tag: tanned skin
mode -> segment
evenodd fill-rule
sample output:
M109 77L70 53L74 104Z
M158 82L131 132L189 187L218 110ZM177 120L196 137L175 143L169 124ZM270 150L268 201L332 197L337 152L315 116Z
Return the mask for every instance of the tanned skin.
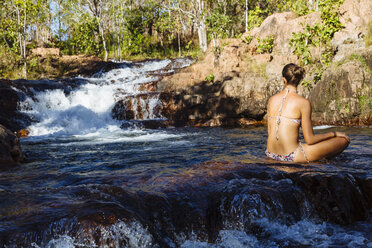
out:
M268 102L268 116L278 116L281 102L288 88L290 90L283 105L281 116L294 119L301 119L301 125L303 132L304 139L307 144L302 144L308 161L315 161L320 159L333 157L341 153L349 145L350 141L349 137L344 132L331 132L320 134L314 134L311 119L311 106L310 101L297 94L297 87L291 84L287 84L286 79L283 78L285 89L279 93L271 97ZM298 149L299 143L299 125L285 118L280 118L279 136L279 140L276 139L276 118L268 118L268 134L267 147L268 151L281 155L286 155L296 150L294 158L294 162L305 162L307 161L303 153Z

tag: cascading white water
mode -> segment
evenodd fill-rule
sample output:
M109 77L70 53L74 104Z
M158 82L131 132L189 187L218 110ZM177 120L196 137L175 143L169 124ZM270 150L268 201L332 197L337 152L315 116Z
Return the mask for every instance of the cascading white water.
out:
M141 84L147 83L158 80L158 76L152 76L148 73L161 70L172 62L169 60L162 60L137 63L129 63L121 64L120 68L112 70L106 73L102 73L94 78L86 78L88 83L69 93L65 93L64 90L60 89L37 92L33 98L27 97L24 101L20 103L20 108L22 112L32 115L38 121L29 127L31 136L56 135L81 135L99 132L111 132L120 130L120 123L111 117L111 112L115 102L128 96L132 96L141 93L140 88ZM131 101L137 110L137 105L141 105L143 110L142 119L151 119L156 118L153 111L160 103L157 96L151 96L147 102L141 99L136 102ZM188 66L192 60L184 60L183 66ZM135 119L139 119L137 113Z

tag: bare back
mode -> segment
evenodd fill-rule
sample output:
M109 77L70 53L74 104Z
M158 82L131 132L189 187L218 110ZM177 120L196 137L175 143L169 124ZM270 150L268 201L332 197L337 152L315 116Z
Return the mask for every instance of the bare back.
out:
M305 69L293 63L286 64L282 71L283 81L285 88L283 91L273 96L269 100L267 109L268 121L268 131L267 148L265 152L266 156L277 161L292 162L304 162L315 161L327 157L332 157L342 152L348 145L350 141L349 137L345 133L339 132L331 132L319 134L314 134L311 119L311 105L310 101L300 96L296 93L297 87L305 75ZM301 125L305 144L299 143L299 128Z
M342 152L348 145L350 141L346 134L338 132L332 132L314 135L312 126L311 115L311 105L308 100L287 89L271 97L268 103L268 126L267 155L276 160L298 162L304 162L315 161L327 157L332 157ZM299 127L302 126L305 144L299 143ZM297 152L299 147L301 152Z
M268 133L267 150L274 153L281 155L285 155L295 151L299 144L298 140L299 138L299 129L301 117L301 110L300 108L301 104L305 99L294 92L288 90L288 94L285 90L269 98L268 106Z

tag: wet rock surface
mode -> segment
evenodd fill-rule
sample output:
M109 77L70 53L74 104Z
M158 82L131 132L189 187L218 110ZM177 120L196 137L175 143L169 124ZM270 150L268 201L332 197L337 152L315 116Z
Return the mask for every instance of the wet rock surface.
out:
M24 95L16 91L17 90L13 87L13 82L8 80L4 80L0 79L0 124L4 126L14 132L26 127L30 123L30 119L29 117L18 112L18 103Z
M74 89L88 82L84 79L72 79L50 80L45 79L39 80L26 80L22 79L18 80L8 80L0 79L0 106L1 110L0 117L0 123L14 132L25 128L30 125L31 122L35 121L29 116L20 112L19 106L19 102L23 101L27 97L33 97L36 92L52 90L58 89L63 90L67 95Z
M56 193L65 193L69 191L71 196L80 198L82 203L64 204L54 207L59 214L61 220L52 222L47 215L44 219L45 223L32 226L32 217L28 216L30 225L22 228L22 234L10 231L1 233L0 238L3 244L27 244L29 237L38 244L46 245L50 239L64 234L74 238L82 245L112 245L116 244L139 247L169 247L180 246L184 240L194 237L212 243L216 242L220 231L233 226L255 236L260 240L272 239L270 231L262 229L260 220L264 219L286 225L291 225L305 219L310 219L316 222L325 221L341 225L349 225L359 221L368 220L371 216L372 196L371 177L362 173L345 173L339 170L331 170L322 166L311 166L276 164L251 164L211 161L195 165L183 172L138 178L129 182L122 181L121 185L92 185L89 190L81 186L59 189ZM304 244L289 240L275 241L284 247L303 246ZM8 192L0 192L3 196Z
M19 140L15 134L13 133L8 129L2 125L0 123L0 166L9 166L16 165L20 164L23 159L24 161L24 156L21 150Z

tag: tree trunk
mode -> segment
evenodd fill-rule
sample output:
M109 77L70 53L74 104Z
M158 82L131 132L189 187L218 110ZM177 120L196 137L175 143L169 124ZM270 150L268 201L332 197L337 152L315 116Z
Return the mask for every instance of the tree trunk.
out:
M26 7L26 3L24 3L24 12L25 10L24 16L24 20L23 41L23 58L24 62L23 73L25 79L27 79L27 62L26 45L26 19L27 15L26 14L27 12Z
M248 32L248 0L246 0L245 3L245 32Z
M102 39L102 43L104 50L105 56L104 61L107 61L108 59L108 53L106 45L106 42L103 29L102 23L100 20L99 25L99 29Z
M309 0L308 2L309 10L312 10L313 8L313 0Z
M207 48L207 34L205 22L203 14L203 10L204 6L203 1L199 0L197 0L198 5L197 8L197 25L199 41L200 48L201 48L203 52L206 52Z
M178 34L178 47L179 53L178 57L181 57L181 47L180 36L180 32L176 33Z

